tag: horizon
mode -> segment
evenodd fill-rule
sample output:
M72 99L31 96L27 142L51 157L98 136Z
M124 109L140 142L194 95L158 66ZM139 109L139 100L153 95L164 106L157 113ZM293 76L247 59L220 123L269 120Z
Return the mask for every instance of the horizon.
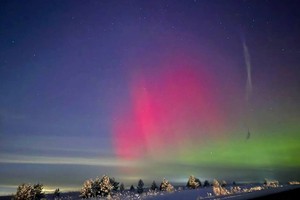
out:
M63 193L68 193L73 192L80 193L81 188L83 187L83 183L77 187L78 186L70 187L61 187L63 188L58 187L45 185L41 182L37 182L43 185L43 192L46 194L53 194L56 189L60 189L58 190ZM223 180L217 179L215 180L222 181L226 181L226 185L232 185L234 181L236 185L260 184L264 184L264 180L256 181L238 181L232 180L229 182L227 182L229 180ZM0 191L0 196L10 196L15 194L19 185L14 185L16 186L7 186L6 188L10 188L11 192L7 192L8 190L5 192ZM167 179L174 187L186 187L187 181L188 181L188 177L187 176L186 181L180 180L182 181L171 181ZM160 181L155 180L149 181L151 180L145 181L142 179L144 183L144 187L145 189L150 188L153 181L154 181L159 185L162 181L164 179L158 180ZM125 187L125 190L129 190L132 184L136 189L139 179L134 183L124 184L124 182L120 182L114 177L113 177L119 184L123 183ZM215 178L209 179L202 179L198 177L195 177L200 179L201 184L200 188L204 187L203 185L206 180L211 184ZM289 183L287 182L283 182L279 181L280 186L281 185L285 185ZM27 184L38 184L36 183L24 183ZM0 188L5 188L5 187L1 186ZM271 179L267 179L271 181L273 180ZM89 178L92 179L96 179L94 178ZM90 179L85 179L88 180Z
M121 182L135 184L140 178L145 181L160 180L165 177L170 181L184 180L192 174L201 179L216 178L222 180L249 181L259 181L267 178L282 181L300 180L300 142L300 94L299 25L298 2L294 0L284 1L241 1L159 0L85 1L31 0L27 1L1 0L0 8L0 193L8 191L22 183L41 183L49 187L68 188L82 185L85 180L106 174L114 177Z

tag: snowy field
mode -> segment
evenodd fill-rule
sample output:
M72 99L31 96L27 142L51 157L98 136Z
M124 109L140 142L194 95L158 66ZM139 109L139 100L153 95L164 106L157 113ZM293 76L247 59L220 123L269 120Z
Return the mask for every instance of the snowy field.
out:
M279 193L286 191L290 191L296 189L300 189L300 185L281 185L280 187L263 189L264 190L249 192L240 192L232 195L214 196L212 187L202 188L192 190L190 189L182 189L178 188L172 193L157 191L159 192L151 192L147 191L140 195L138 194L127 191L123 193L117 193L113 195L111 199L118 200L136 200L140 199L151 200L181 200L185 199L190 200L188 199L197 200L204 199L208 200L217 199L228 199L232 200L247 199L252 199L269 195ZM62 193L60 199L65 200L69 199L70 200L79 200L79 192L72 192L68 193ZM262 186L261 185L254 185L239 185L243 189L250 189L251 187ZM46 195L46 199L52 200L54 198L51 194ZM8 197L0 197L0 200L7 200L12 198L7 196ZM106 198L90 198L91 200L100 199L108 199ZM227 189L230 190L230 186L227 187Z
M247 192L243 192L231 195L218 196L214 196L212 192L212 188L204 188L193 190L187 190L176 192L172 194L167 194L154 197L150 197L145 199L162 200L170 200L191 199L197 200L204 199L209 199L207 200L214 199L230 199L234 200L247 199L251 199L273 194L298 188L300 188L300 186L282 186L284 187L275 188L271 188L259 191ZM212 193L212 196L208 195Z

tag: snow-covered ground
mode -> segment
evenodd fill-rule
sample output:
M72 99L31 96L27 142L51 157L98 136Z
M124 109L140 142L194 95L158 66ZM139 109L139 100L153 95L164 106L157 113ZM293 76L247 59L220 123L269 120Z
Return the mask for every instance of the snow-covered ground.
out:
M215 197L212 192L212 188L200 188L200 189L180 191L168 194L160 195L158 195L154 197L148 197L144 199L159 200L171 200L190 199L197 200L204 199L208 200L212 199L216 199L216 195ZM300 186L290 186L286 185L281 187L275 188L270 188L259 191L247 192L243 192L235 194L230 195L218 196L217 199L227 199L234 200L247 199L251 199L268 195L298 188L300 188Z
M230 195L218 196L214 196L212 187L202 188L192 190L190 189L178 189L171 193L158 191L156 192L147 192L147 191L140 195L139 194L127 192L114 194L112 199L117 200L136 200L140 199L151 200L182 200L187 199L198 200L203 199L207 200L218 199L240 200L241 199L251 199L268 195L276 193L281 193L281 192L295 189L300 188L300 185L284 185L274 188L269 188L258 191L248 192L242 192ZM69 199L70 200L79 200L79 192L74 192L70 193L65 193L61 194L61 198L59 199L65 200ZM262 185L255 185L240 185L241 189L248 189L252 187L261 186ZM0 197L0 200L5 200L11 199L11 197ZM47 195L46 198L49 199L54 199L52 195ZM228 186L227 189L230 190L230 186ZM96 198L93 198L89 200L95 200ZM106 199L105 197L100 199Z

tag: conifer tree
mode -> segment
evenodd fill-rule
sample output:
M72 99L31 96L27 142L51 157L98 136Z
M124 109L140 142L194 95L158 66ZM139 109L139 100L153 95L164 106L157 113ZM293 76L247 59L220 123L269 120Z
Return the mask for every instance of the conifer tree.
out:
M151 190L155 191L156 189L157 191L158 187L155 181L153 181L151 186Z
M169 181L164 178L160 186L160 190L162 191L166 191L170 192L174 191L174 187L168 182Z
M120 183L116 182L112 177L112 179L105 175L104 175L101 180L98 178L94 180L90 179L85 181L82 190L81 188L81 192L80 197L82 198L101 197L109 197L114 189L114 188L118 188L118 184ZM112 180L112 184L111 182L110 180Z
M144 188L144 182L140 179L138 183L137 189L137 193L141 194L141 192L142 194L144 190L143 186Z
M93 181L91 185L91 191L92 197L102 196L101 195L101 187L100 189L101 180L98 178L97 178L94 180Z
M53 194L55 199L59 199L60 195L60 191L58 187L56 190L55 188L54 194Z
M27 184L23 184L19 186L18 187L17 192L15 196L14 197L15 200L39 200L45 197L45 195L43 191L43 185L41 184L36 184L32 186L33 185Z
M204 187L209 187L210 185L211 184L207 181L209 180L205 180L203 186Z
M113 191L117 191L119 187L119 182L115 182L117 181L113 178L110 178L110 182L113 187L112 191L113 189Z
M35 200L39 200L45 197L45 193L43 191L43 185L38 183L39 184L34 184L33 188L34 190L34 198Z
M90 180L86 180L83 184L83 186L80 193L80 197L83 198L88 198L93 197L92 186L94 182L91 178Z
M124 184L122 182L120 185L120 192L123 192L125 189Z
M114 188L115 187L111 184L110 180L112 180L107 176L105 174L101 180L100 185L100 196L105 197L110 196L111 192Z
M130 192L135 192L135 189L133 185L131 185L130 190Z
M228 189L222 187L218 181L214 179L212 185L213 183L213 193L217 196L222 195L226 195L231 193L227 190Z
M224 179L222 182L221 180L221 186L224 187L228 184L227 183Z
M189 178L189 179L186 186L189 188L194 189L195 189L201 186L201 183L199 179L194 177L192 174Z

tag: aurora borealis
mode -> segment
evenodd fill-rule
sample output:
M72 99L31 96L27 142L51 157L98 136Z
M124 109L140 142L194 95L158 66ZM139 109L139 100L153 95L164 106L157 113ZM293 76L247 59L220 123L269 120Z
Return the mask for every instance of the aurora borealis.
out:
M200 72L190 66L195 64L187 58L179 56L178 61L167 63L166 70L164 70L164 64L158 64L158 66L162 65L155 73L156 77L148 77L142 73L133 75L133 80L130 86L130 98L129 111L125 111L125 114L116 119L115 138L114 137L116 151L121 157L128 158L142 157L148 154L153 156L163 150L169 145L175 147L180 147L185 140L189 140L194 136L201 138L218 133L222 128L224 117L222 117L218 107L219 106L215 99L219 98L215 91L216 86L209 73L200 70ZM137 144L129 145L135 140ZM168 70L172 67L172 71ZM158 72L162 69L163 72Z
M300 120L300 54L298 1L289 0L284 2L280 1L189 0L125 1L3 1L0 5L0 194L11 194L23 182L35 183L41 181L49 191L58 187L64 190L79 190L84 180L107 174L128 185L135 184L141 178L147 184L155 180L160 182L164 176L172 182L185 182L191 174L203 180L216 178L246 182L261 181L265 178L276 179L280 181L299 180Z

